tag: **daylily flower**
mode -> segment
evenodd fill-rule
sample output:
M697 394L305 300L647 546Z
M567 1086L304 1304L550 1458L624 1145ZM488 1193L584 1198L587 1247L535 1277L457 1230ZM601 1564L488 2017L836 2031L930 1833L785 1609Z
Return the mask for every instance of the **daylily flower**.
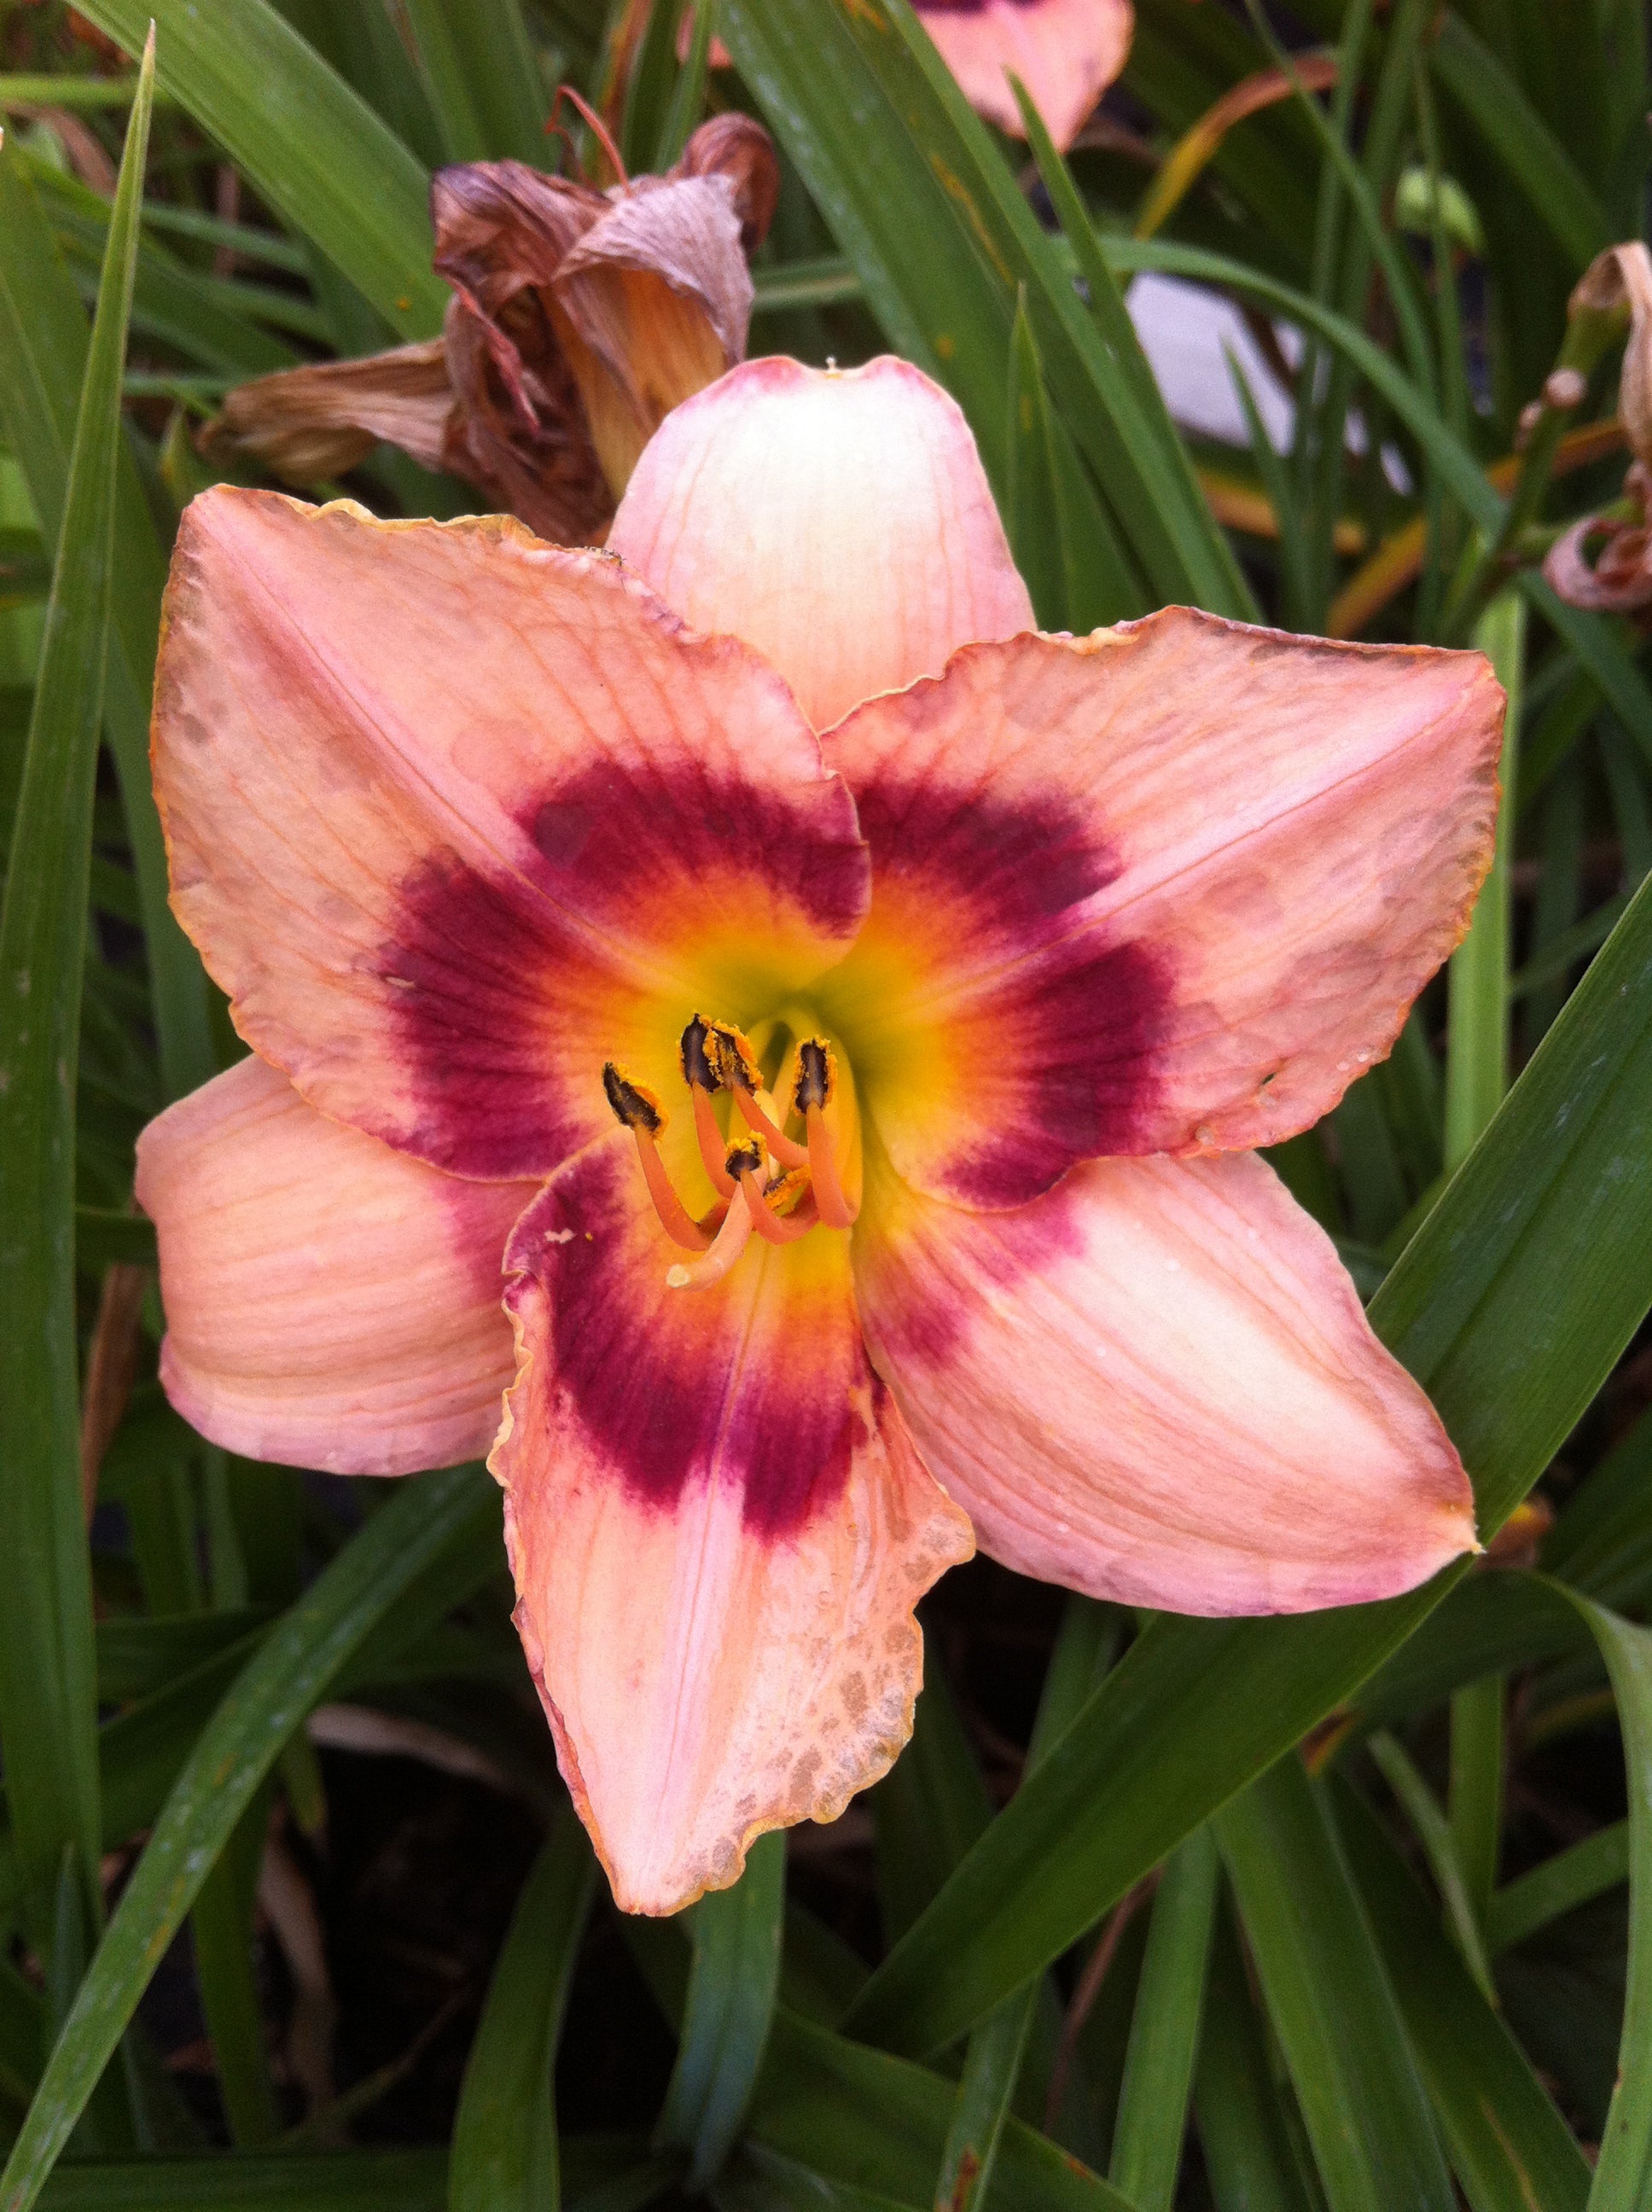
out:
M458 165L437 172L431 187L435 268L453 287L441 337L365 358L316 363L260 377L230 392L208 441L243 452L287 481L305 485L355 467L382 438L428 466L456 474L550 539L577 544L600 540L641 450L667 411L743 358L754 291L745 257L767 233L778 192L778 167L769 137L750 117L730 112L701 125L668 176L628 179L607 192L510 161Z
M185 512L167 595L154 737L176 906L256 1054L151 1123L140 1145L138 1197L158 1224L169 1395L203 1433L249 1456L388 1474L485 1452L503 1487L519 1625L568 1783L625 1909L666 1912L734 1878L759 1832L835 1813L897 1754L920 1677L915 1599L975 1541L1013 1568L1129 1603L1222 1614L1376 1599L1412 1585L1474 1541L1469 1486L1426 1397L1376 1340L1330 1243L1254 1152L1314 1122L1392 1042L1412 999L1461 935L1491 852L1502 695L1479 655L1298 640L1176 609L1083 639L1038 635L963 416L917 370L887 358L844 375L771 359L742 367L670 416L634 476L606 556L550 548L507 520L378 524L358 508L216 488Z
M1020 110L1008 80L1011 72L1021 79L1058 148L1066 150L1090 117L1102 95L1124 69L1133 32L1133 0L913 0L914 9L971 105L989 121L1016 137L1024 135ZM619 38L617 79L622 84L647 22L648 0L633 8ZM678 28L678 58L686 58L692 41L695 10L689 9ZM714 36L708 58L714 69L732 67L732 58L723 42Z
M1067 147L1092 113L1102 94L1124 69L1133 30L1132 0L914 0L914 10L972 106L987 119L1014 136L1023 136L1020 111L1008 80L1011 72L1021 79L1058 148Z

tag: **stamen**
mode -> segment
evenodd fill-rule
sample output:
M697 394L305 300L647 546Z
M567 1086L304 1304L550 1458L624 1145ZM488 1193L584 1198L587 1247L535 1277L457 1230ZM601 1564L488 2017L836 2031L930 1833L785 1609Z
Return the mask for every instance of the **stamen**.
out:
M804 1117L807 1130L807 1157L819 1219L827 1227L843 1230L853 1225L859 1209L849 1205L839 1176L834 1133L824 1118L835 1086L835 1062L830 1046L823 1038L806 1038L799 1046L798 1072L793 1095L794 1109Z
M758 1094L735 1088L733 1094L735 1104L750 1128L763 1138L774 1157L785 1167L800 1167L807 1165L809 1156L806 1147L787 1136L761 1103Z
M708 1176L720 1196L732 1199L736 1187L724 1167L725 1139L715 1117L710 1094L696 1088L692 1094L696 1136L702 1162Z
M666 1273L666 1285L674 1289L702 1289L711 1287L724 1279L739 1258L751 1233L752 1216L743 1196L733 1201L709 1249L692 1262L674 1264Z
M712 1235L692 1218L674 1189L653 1141L666 1119L653 1093L630 1079L614 1062L607 1062L602 1074L606 1097L619 1122L631 1131L644 1181L662 1225L673 1242L690 1251L703 1252L712 1244Z
M776 1214L767 1201L756 1172L747 1168L740 1176L741 1188L755 1229L764 1240L777 1245L789 1244L806 1235L817 1224L817 1208L805 1199L793 1215L782 1217Z
M755 1091L761 1080L750 1044L744 1033L729 1024L714 1023L708 1025L710 1035L708 1049L714 1063L726 1085L736 1093Z
M754 1139L729 1146L726 1152L724 1163L726 1173L732 1177L741 1180L747 1174L760 1175L764 1164L761 1146Z
M714 1026L696 1013L683 1031L679 1045L681 1071L691 1093L696 1137L705 1171L720 1197L732 1199L736 1187L723 1164L725 1141L712 1105L712 1097L724 1084L716 1060Z

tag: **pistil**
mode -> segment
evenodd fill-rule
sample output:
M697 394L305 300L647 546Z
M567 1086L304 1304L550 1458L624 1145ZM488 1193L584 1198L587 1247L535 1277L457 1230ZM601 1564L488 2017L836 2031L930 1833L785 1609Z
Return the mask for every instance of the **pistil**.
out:
M751 1216L754 1228L764 1240L779 1246L798 1241L817 1224L817 1212L807 1194L799 1200L795 1211L787 1215L778 1214L772 1206L754 1165L743 1165L739 1177L742 1194ZM780 1187L783 1193L801 1184L802 1177L789 1178Z
M694 1261L675 1264L667 1270L666 1285L674 1289L704 1289L722 1280L739 1259L752 1231L752 1216L742 1194L737 1195L708 1249Z

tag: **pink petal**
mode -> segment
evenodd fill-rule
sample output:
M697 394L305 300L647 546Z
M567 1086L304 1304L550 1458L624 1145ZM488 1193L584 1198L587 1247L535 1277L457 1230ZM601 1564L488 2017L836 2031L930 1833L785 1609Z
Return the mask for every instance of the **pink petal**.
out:
M625 1058L647 1081L670 1079L679 1030L700 1002L735 1020L733 961L768 1006L838 957L865 909L867 865L847 793L822 767L818 743L774 675L737 646L695 640L614 561L544 547L509 520L381 524L347 504L315 510L276 495L220 489L194 501L185 517L168 592L155 724L155 780L170 842L174 907L231 1000L241 1033L319 1108L439 1166L492 1180L539 1174L612 1125L600 1089L604 1060Z
M821 372L780 357L746 362L673 411L646 450L622 502L608 542L684 619L702 631L731 633L758 648L784 676L815 726L823 729L861 700L940 670L957 647L975 639L1007 637L1033 626L1031 605L1013 563L970 431L953 400L911 365L885 356L853 372Z
M1017 137L1023 135L1019 109L1005 74L1010 70L1021 79L1058 148L1067 148L1125 64L1134 25L1131 0L914 0L915 11L970 103L991 122Z
M808 1818L827 1820L890 1765L908 1733L922 1650L912 1606L938 1574L973 1549L967 1522L926 1474L860 1346L844 1237L819 1231L783 1250L754 1245L714 1290L673 1291L665 1280L677 1252L647 1209L629 1140L621 1136L568 1164L519 1225L508 1255L521 1363L506 1430L490 1462L507 1492L507 1534L520 1601L516 1619L555 1733L562 1767L625 1911L666 1913L737 1879L747 1845L761 1832Z
M1194 1161L1105 1161L1081 1166L1046 1196L1014 1212L979 1214L925 1198L887 1177L870 1196L855 1249L855 1276L868 1345L928 1466L972 1518L983 1550L1019 1571L1127 1603L1209 1615L1296 1611L1380 1598L1415 1586L1474 1542L1471 1490L1456 1453L1421 1390L1374 1337L1329 1240L1254 1155Z
M480 1456L495 1437L513 1364L501 1268L510 1226L534 1194L533 1184L467 1182L440 1173L315 1113L279 1073L253 1055L167 1109L138 1139L137 1195L156 1224L167 1323L161 1377L176 1409L210 1440L249 1457L352 1474L398 1474Z
M1312 1124L1394 1041L1412 1001L1461 935L1492 851L1503 695L1479 654L1298 640L1175 608L1084 641L1027 637L965 652L939 681L866 706L829 736L826 750L852 786L873 857L874 905L856 950L821 994L861 1077L867 1108L901 1174L935 1194L985 1207L1021 1203L1083 1157L1262 1147Z

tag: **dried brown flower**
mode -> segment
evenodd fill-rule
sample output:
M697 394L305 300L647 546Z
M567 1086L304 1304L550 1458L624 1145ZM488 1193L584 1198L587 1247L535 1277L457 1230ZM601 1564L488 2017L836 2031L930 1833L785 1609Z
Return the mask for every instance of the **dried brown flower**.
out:
M1569 303L1569 316L1620 319L1626 309L1630 321L1619 383L1619 418L1634 457L1624 483L1627 514L1593 514L1578 520L1552 546L1544 562L1544 577L1568 604L1589 611L1629 614L1652 605L1652 256L1639 240L1613 246L1597 257L1575 288Z
M626 180L607 192L510 161L448 167L433 179L434 265L453 289L440 338L358 360L315 364L259 378L233 391L207 436L301 486L355 465L380 438L463 478L543 536L563 544L600 541L641 447L669 410L743 358L753 295L745 255L765 236L778 191L778 169L769 137L751 118L731 112L702 125L669 175Z

